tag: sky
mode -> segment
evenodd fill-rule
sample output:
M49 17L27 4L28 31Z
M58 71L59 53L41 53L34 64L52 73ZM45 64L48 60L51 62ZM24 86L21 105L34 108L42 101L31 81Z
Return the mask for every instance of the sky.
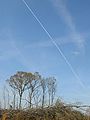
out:
M0 87L1 85L0 91L0 95L1 93L6 80L12 75L18 71L35 72L39 72L42 76L46 77L53 76L57 79L57 91L56 96L61 98L65 101L70 102L74 102L79 101L85 104L90 104L90 79L90 53L89 55L90 47L90 20L90 0L24 0L26 1L20 0L1 0L0 3ZM33 11L34 15L29 11L28 7ZM40 24L40 23L44 26L44 30ZM39 21L36 20L35 16L36 16ZM25 1L28 6L25 5ZM50 36L53 40L53 42L50 38Z

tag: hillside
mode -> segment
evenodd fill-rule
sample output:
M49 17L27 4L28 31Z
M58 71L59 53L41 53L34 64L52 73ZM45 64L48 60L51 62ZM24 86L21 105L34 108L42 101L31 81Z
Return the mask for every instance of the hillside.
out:
M43 108L39 108L37 109L33 108L29 110L17 110L3 111L3 115L2 120L90 120L90 118L82 113L73 109L69 107L65 107L65 106L61 104L57 104L59 105L56 105L52 107L48 107L41 109Z

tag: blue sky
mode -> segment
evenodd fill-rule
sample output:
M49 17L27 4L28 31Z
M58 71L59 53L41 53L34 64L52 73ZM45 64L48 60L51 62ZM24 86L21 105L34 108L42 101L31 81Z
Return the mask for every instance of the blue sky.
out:
M33 16L22 1L23 0L1 0L0 3L0 84L2 87L5 83L5 80L18 71L27 71L34 72L38 71L41 75L46 77L51 76L55 76L57 80L57 96L61 97L66 101L71 102L80 101L86 104L90 104L90 79L90 53L89 55L90 47L90 20L90 0L80 0L26 0L28 5L33 11L38 18L52 37L64 54L69 62L72 66L75 72L74 75L72 71L57 49L51 41L45 32L40 25ZM75 73L79 78L79 80L76 78ZM83 84L83 88L81 84Z

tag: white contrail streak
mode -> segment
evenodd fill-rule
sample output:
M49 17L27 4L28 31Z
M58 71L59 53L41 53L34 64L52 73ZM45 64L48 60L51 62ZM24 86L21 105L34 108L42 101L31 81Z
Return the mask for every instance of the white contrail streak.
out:
M46 29L38 18L32 10L28 5L25 0L22 0L22 1L28 9L33 16L40 25L45 32L47 34L51 41L57 49L60 54L63 58L69 67L73 74L76 78L78 81L78 82L82 88L86 88L85 87L83 83L80 79L78 75L76 73L69 61L68 61L66 57L62 51L59 47L57 43L55 41L50 34Z

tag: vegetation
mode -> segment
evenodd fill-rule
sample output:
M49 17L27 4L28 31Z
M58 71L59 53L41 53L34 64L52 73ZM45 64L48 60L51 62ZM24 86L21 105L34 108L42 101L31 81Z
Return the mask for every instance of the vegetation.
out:
M65 107L62 103L58 103L57 105L57 102L54 106L50 107L46 107L42 109L43 108L32 108L28 110L13 110L3 111L3 115L2 120L7 120L5 119L10 120L90 120L90 116L89 118L88 116L83 114L80 112L73 109L69 107Z
M14 75L10 77L7 81L10 87L8 89L4 87L4 92L3 97L5 105L7 102L7 106L4 106L4 108L1 107L2 119L3 120L90 120L90 117L85 114L81 113L81 112L74 109L70 106L67 106L59 100L58 99L55 103L56 84L56 80L54 77L50 77L46 78L41 76L38 72L33 73L29 72L25 72L19 71ZM10 94L12 94L12 97L10 97ZM5 93L7 92L8 94ZM1 118L1 114L0 116ZM18 98L20 99L17 99Z
M45 104L53 105L54 101L55 94L56 88L56 79L53 77L45 78L41 76L38 72L33 73L29 72L24 72L20 71L18 72L14 75L10 77L7 81L7 82L13 91L14 96L13 99L14 102L11 102L14 104L11 104L12 108L15 109L19 109L23 108L23 104L25 108L26 107L32 108L33 106L37 108L40 107L45 108L43 107L47 105ZM17 101L19 104L18 106L18 103L16 107L16 95L18 95L19 100ZM9 101L8 104L10 104ZM5 95L4 98L5 100ZM27 105L24 105L25 104Z

